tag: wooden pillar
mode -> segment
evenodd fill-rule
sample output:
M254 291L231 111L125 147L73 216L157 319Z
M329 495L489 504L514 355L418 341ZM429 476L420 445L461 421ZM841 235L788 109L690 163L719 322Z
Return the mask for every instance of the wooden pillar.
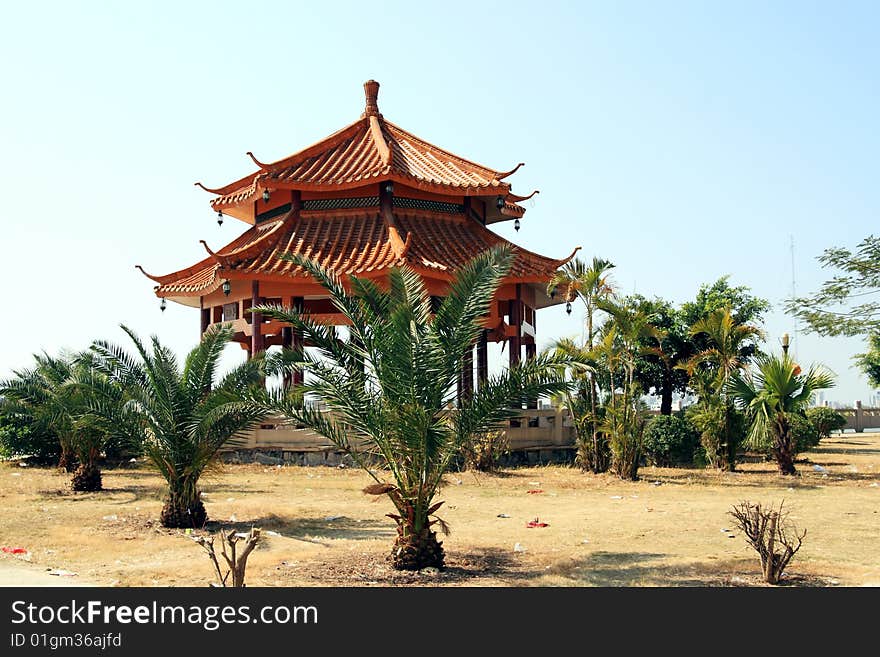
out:
M252 312L252 339L251 344L250 357L253 357L264 349L262 330L262 313L256 312ZM260 305L262 301L259 295L259 281L255 279L252 283L252 308Z
M514 335L508 338L509 354L509 364L513 366L519 363L521 359L521 284L516 284L516 298L509 301L508 312L510 325L514 330Z
M536 344L532 343L525 344L526 360L534 360L536 357ZM538 409L537 398L527 400L526 406L530 409Z
M521 297L521 284L516 284L516 295L515 299L509 301L509 309L508 311L510 324L514 329L514 335L508 338L509 358L509 362L510 368L518 365L521 359L521 310L522 306ZM522 423L518 420L510 420L510 427L520 427ZM523 404L514 405L514 408L521 408Z
M463 360L463 374L462 381L463 392L466 398L469 398L473 396L474 388L474 369L473 346L465 353Z
M457 382L457 399L460 405L463 400L472 398L474 390L474 371L473 346L462 356L461 369Z
M477 372L478 386L482 387L488 378L488 330L484 329L479 336L477 344Z
M298 351L303 351L303 337L302 330L292 330L292 347ZM303 313L304 309L304 301L303 297L291 297L291 308L298 313ZM293 385L297 386L304 384L304 370L298 369L293 372Z
M204 308L204 298L200 297L201 320L200 327L200 337L203 335L210 325L211 321L211 308Z
M283 350L288 350L292 348L293 338L293 331L291 326L283 326L281 332L281 346ZM292 373L285 373L283 381L283 385L284 389L289 389L293 383L293 377Z

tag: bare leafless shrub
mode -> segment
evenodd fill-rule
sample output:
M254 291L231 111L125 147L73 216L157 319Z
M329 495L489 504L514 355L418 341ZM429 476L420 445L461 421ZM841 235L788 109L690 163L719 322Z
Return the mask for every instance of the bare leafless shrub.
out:
M219 587L244 587L247 559L260 540L261 530L252 528L248 533L239 533L234 530L227 532L220 531L217 535L221 538L221 554L227 566L227 573L223 574L215 551L214 544L215 536L199 536L194 539L206 552L213 564L218 582L211 585ZM245 542L242 550L237 553L237 544L241 541ZM232 577L232 583L228 583L230 573Z
M784 499L776 509L772 505L768 508L746 501L734 506L730 514L735 520L741 531L746 535L748 543L758 552L762 566L763 579L770 584L778 584L785 569L799 549L806 534L806 529L801 532L788 520L789 511L784 509Z

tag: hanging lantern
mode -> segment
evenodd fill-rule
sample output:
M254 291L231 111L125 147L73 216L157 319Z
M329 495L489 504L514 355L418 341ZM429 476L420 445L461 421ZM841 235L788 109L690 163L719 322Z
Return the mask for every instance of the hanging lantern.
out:
M514 226L516 232L517 230L517 233L520 229L520 220L518 217L515 221Z
M385 192L389 194L393 194L393 181L388 181L385 185Z
M571 302L567 302L566 305L566 312L569 316L572 312L572 309Z
M160 309L163 313L165 310L167 305L166 301L167 300L163 297L160 302Z
M503 208L505 204L505 201L503 197L499 195L496 199L496 206L499 210Z
M218 211L217 216L217 220L218 226L222 226L223 222L223 215L222 211Z
M225 279L222 285L222 289L225 296L229 296L229 295L231 291L231 285L228 279Z
M264 203L268 203L270 199L270 193L268 189L264 189L262 196Z
M550 292L550 297L551 299L555 299L557 292L556 287L553 287Z

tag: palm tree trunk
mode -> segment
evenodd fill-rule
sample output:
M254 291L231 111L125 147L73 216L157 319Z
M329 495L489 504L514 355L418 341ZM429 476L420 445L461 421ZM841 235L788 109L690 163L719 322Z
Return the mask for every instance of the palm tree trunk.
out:
M445 561L445 554L441 541L437 540L436 533L426 526L418 530L404 522L398 522L398 535L394 543L390 557L392 567L398 570L420 570L424 568L431 567L443 569Z
M96 464L98 454L96 449L90 449L86 457L81 464L76 470L71 480L71 487L73 491L90 492L102 491L102 476L100 468Z
M71 473L77 469L78 461L69 440L61 438L60 441L61 452L60 454L58 466L66 471L66 472Z
M171 486L168 495L165 499L160 515L161 526L172 528L202 528L207 520L207 515L204 505L201 500L201 495L194 482L183 481Z
M788 420L783 413L779 413L775 421L775 443L773 451L775 456L780 474L787 475L793 475L797 473L794 463L794 456L793 441L790 432L790 425Z

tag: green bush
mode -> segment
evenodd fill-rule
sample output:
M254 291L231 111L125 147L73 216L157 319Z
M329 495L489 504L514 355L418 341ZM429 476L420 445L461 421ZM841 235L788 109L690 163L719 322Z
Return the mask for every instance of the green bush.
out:
M789 413L788 417L790 424L790 430L798 453L814 448L819 444L819 436L812 422L809 421L806 416L798 413Z
M815 407L807 410L806 413L807 418L812 424L817 434L819 440L830 437L832 431L839 431L845 428L847 424L847 420L845 416L831 408L827 407Z
M54 433L37 430L31 422L13 415L0 412L0 456L7 457L33 456L40 461L48 462L57 461L61 451L59 439Z
M692 464L696 453L700 448L700 433L696 428L686 417L673 415L669 416L661 416L652 419L645 430L643 446L644 453L649 464L660 466L669 466L677 464Z

